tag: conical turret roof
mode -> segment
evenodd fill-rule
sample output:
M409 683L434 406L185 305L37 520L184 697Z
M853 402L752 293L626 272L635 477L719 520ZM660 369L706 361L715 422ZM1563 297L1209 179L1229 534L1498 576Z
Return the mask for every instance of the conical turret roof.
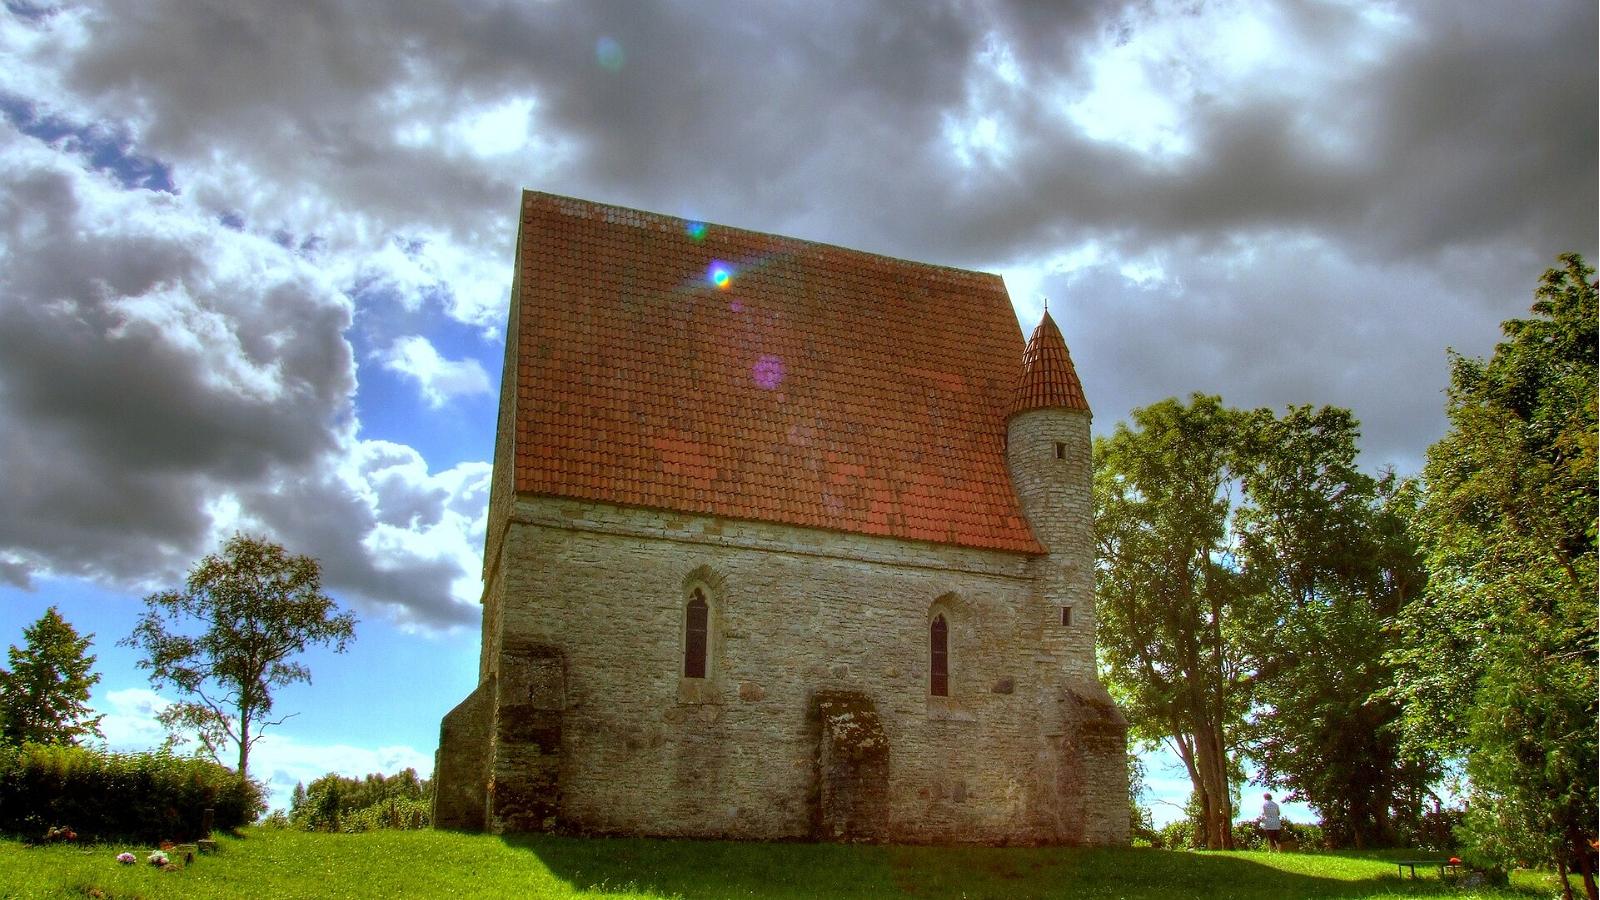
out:
M1089 412L1089 406L1062 333L1047 311L1025 347L1024 357L1024 371L1016 390L1009 415L1032 409L1061 408Z

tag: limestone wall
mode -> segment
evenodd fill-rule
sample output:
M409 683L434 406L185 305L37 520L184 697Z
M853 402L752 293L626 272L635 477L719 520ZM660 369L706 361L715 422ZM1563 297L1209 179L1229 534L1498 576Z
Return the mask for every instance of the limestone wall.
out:
M885 838L907 841L1054 842L1114 834L1091 822L1068 833L1069 819L1104 817L1104 810L1062 811L1062 688L1082 664L1069 656L1081 639L1046 638L1055 599L1034 587L1035 561L1020 555L617 507L582 501L521 497L511 514L496 585L487 598L503 645L558 648L565 660L560 729L558 825L581 831L765 838L807 838L818 819L818 731L807 715L818 691L854 692L871 700L888 743ZM706 680L681 678L685 601L698 586L711 602L710 658ZM950 698L929 697L928 626L936 609L950 621ZM1123 762L1121 824L1126 833L1126 770ZM501 707L522 702L502 688ZM528 827L526 822L500 821L498 827Z

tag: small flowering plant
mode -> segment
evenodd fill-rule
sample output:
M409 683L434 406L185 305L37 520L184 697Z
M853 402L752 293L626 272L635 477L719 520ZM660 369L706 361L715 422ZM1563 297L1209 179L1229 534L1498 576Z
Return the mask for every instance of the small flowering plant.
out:
M167 855L164 851L157 850L150 853L146 860L152 865L159 867L165 866L169 864L169 859Z
M130 852L121 852L116 857L116 861L123 865L133 865L137 860L134 854Z

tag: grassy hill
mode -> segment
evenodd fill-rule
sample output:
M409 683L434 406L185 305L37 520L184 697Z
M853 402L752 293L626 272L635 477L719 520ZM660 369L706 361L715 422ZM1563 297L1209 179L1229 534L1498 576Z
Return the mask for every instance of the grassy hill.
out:
M1549 898L1556 884L1552 876L1518 872L1509 890L1466 889L1440 882L1432 869L1423 879L1400 879L1388 858L1408 854L1367 855L1164 852L1152 850L895 847L567 838L544 836L495 837L432 832L377 832L355 835L329 835L251 828L183 871L162 872L142 863L147 847L28 847L13 841L0 842L0 896L38 898L321 898L326 897L713 898L736 897L813 898L1194 898L1361 898L1407 896L1448 896L1462 898ZM135 850L141 864L122 867L113 858L121 850Z

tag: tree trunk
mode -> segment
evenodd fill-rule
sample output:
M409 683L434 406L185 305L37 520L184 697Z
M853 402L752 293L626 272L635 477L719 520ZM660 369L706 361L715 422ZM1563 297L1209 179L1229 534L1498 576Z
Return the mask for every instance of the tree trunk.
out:
M249 721L247 717L241 716L240 721L240 729L239 752L238 772L241 782L248 778L247 769L250 746Z
M1569 830L1570 840L1570 848L1578 862L1578 869L1582 877L1586 898L1590 900L1600 900L1600 893L1597 893L1596 875L1593 863L1595 848L1580 830ZM1564 877L1563 884L1565 889L1566 882Z
M1197 768L1203 792L1207 848L1215 850L1233 850L1231 821L1232 813L1226 759L1222 746L1219 723L1205 722L1202 727L1196 729Z

